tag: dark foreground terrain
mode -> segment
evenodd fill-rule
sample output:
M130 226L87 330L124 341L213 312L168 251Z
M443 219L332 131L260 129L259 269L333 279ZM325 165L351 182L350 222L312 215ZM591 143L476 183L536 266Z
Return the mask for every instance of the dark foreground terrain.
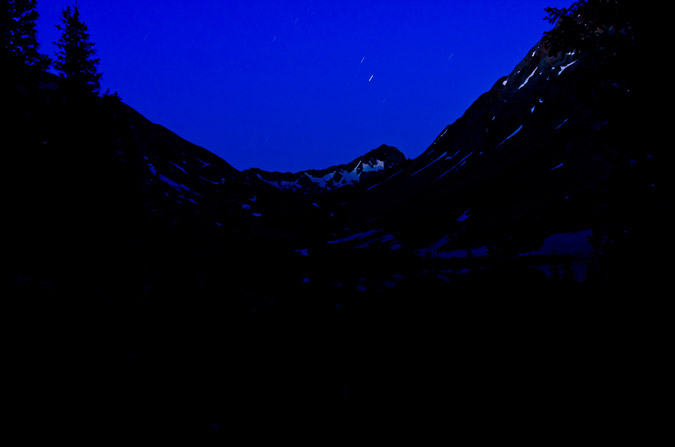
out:
M160 408L221 415L244 407L256 409L259 418L274 406L299 406L321 420L320 407L362 416L374 407L435 414L438 406L457 410L473 424L489 412L509 416L519 408L549 408L587 421L651 409L667 375L668 301L673 251L672 150L664 137L667 124L664 84L654 62L661 60L658 30L638 10L612 15L601 9L564 21L531 49L521 63L442 132L425 153L411 161L386 145L342 166L299 173L239 172L211 153L150 122L114 97L88 98L72 95L53 75L19 68L3 86L3 161L5 230L3 279L10 392L26 409L38 404L56 410L65 402L78 402L81 408L114 407L125 415ZM276 421L290 416L284 409L270 412Z

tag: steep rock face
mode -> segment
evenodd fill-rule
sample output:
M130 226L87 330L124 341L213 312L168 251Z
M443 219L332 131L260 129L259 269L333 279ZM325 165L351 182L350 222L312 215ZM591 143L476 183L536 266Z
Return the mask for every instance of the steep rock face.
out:
M380 175L388 173L405 161L405 156L397 149L390 146L383 145L348 163L318 170L309 170L292 173L269 172L254 168L244 171L244 175L253 181L257 180L281 190L285 190L307 194L316 194L366 182Z
M488 248L500 247L512 254L532 253L544 247L546 239L556 234L574 234L587 242L587 255L591 250L586 237L610 218L606 211L616 199L609 192L619 176L624 175L646 188L656 183L657 160L666 160L667 154L655 144L650 121L643 113L658 106L652 71L634 64L637 59L647 62L640 54L644 48L635 46L630 25L620 29L609 25L594 32L598 37L584 39L582 51L573 40L560 39L553 50L548 37L536 44L510 74L500 79L467 110L465 114L441 133L426 151L395 176L375 188L369 188L339 208L339 215L349 230L330 238L361 247L374 245L398 251L406 248L420 255L441 258L466 257L468 248L474 257L488 254ZM585 19L579 15L575 23L583 23ZM549 37L557 37L557 27Z

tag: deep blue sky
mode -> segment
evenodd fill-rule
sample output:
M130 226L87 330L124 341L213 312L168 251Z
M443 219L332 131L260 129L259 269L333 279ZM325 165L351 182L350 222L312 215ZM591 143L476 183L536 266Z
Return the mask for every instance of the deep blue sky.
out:
M454 123L480 94L488 90L500 76L507 75L552 25L543 20L545 6L568 7L573 0L444 0L277 0L78 0L100 60L102 92L109 88L143 115L222 157L239 170L257 166L266 170L295 171L344 163L382 144L396 146L412 159L422 153L447 124ZM74 0L38 0L40 50L53 57L60 11Z

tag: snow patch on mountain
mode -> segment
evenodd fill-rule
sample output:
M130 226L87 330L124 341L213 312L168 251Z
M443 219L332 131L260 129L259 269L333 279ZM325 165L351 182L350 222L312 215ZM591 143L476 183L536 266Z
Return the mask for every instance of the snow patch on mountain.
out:
M290 189L292 190L301 188L297 180L293 181L287 181L279 180L281 181L269 180L264 178L259 174L257 174L257 178L270 185L279 189Z
M411 177L417 174L435 163L448 154L445 152L437 158L420 169L412 174L411 173Z
M578 61L576 60L568 64L560 67L560 72L559 70L558 76L560 76L563 72L566 69Z
M326 188L326 183L330 180L335 176L334 172L327 174L322 177L315 177L306 172L304 173L313 183L317 183L321 188Z
M515 135L522 130L523 126L524 125L520 125L512 134L507 137L500 143L495 147L499 148Z
M536 73L538 69L538 67L534 69L534 70L525 80L518 88L518 90L519 90L525 86L529 81Z
M364 232L356 233L346 237L326 242L328 244L333 244L349 242L365 238L375 234L382 231L378 229L369 230Z

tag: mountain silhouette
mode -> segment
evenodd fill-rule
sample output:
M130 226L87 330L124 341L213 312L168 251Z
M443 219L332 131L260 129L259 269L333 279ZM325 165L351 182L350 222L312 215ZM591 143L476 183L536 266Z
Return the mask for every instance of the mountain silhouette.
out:
M430 395L450 396L459 384L477 385L475 399L498 395L513 400L510 389L545 388L549 399L581 398L592 389L610 404L615 390L635 369L616 373L620 356L638 359L649 369L659 345L628 342L640 330L642 341L662 338L658 293L668 282L672 247L672 154L663 138L667 116L663 111L661 74L651 64L659 59L658 39L640 15L630 20L589 8L557 26L527 52L522 61L441 132L422 155L409 161L398 149L383 145L346 164L295 173L237 170L216 155L151 122L115 97L74 99L55 76L35 71L2 84L7 119L2 132L7 200L3 208L12 219L6 234L4 279L15 326L28 334L20 351L30 371L26 377L38 379L33 357L56 366L44 386L31 390L34 396L51 391L55 382L67 389L96 388L98 400L149 392L193 402L205 396L239 402L331 402L367 404L426 402ZM86 365L100 372L83 379L71 372ZM119 379L107 390L98 385L108 373ZM581 363L596 379L573 375ZM534 367L557 372L534 375L524 372ZM613 334L613 342L602 343L599 334Z

